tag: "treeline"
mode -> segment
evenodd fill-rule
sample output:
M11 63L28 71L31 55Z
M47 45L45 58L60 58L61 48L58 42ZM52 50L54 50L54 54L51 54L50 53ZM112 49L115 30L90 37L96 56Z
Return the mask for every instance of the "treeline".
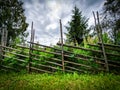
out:
M73 70L73 69L78 71L89 71L88 69L86 70L86 67L89 68L94 68L93 71L97 70L101 67L105 67L104 56L102 55L104 51L110 52L112 53L108 55L106 59L109 61L108 59L112 60L112 63L111 61L107 63L111 65L117 62L118 62L117 64L113 65L118 67L112 70L118 71L119 70L119 61L120 59L119 55L120 31L120 18L119 14L120 10L120 1L118 0L106 0L104 4L102 14L100 14L103 18L100 20L101 22L95 25L88 28L88 21L89 19L82 15L82 11L81 11L75 6L72 11L72 19L68 22L68 26L66 26L67 32L65 33L67 38L66 39L65 44L70 45L73 47L77 46L79 49L71 48L66 46L62 47L63 50L65 54L64 57L66 63L65 64L66 68L68 68L68 72ZM33 45L34 48L31 47L31 44L26 43L25 41L28 34L26 33L25 32L28 25L26 22L24 14L23 3L22 1L14 0L3 0L5 1L0 1L0 13L1 11L0 17L1 21L0 22L0 37L1 41L0 54L1 62L0 60L1 67L5 65L5 66L9 66L18 69L22 70L21 69L26 67L26 65L29 70L31 65L34 67L31 67L33 69L40 68L36 70L51 70L56 69L54 70L60 71L62 66L61 61L63 57L61 57L61 47L55 45L54 48L49 48L49 45L45 48L35 45ZM104 47L92 47L87 44L92 44L94 46L100 45L98 36L99 36L97 31L103 32L101 34L101 39L103 40L102 44L105 43L116 44L118 45L117 50L113 51L114 50L97 51L103 49L102 48ZM27 44L26 48L17 48L19 47L15 45L17 44L21 44L25 46ZM104 61L99 61L96 64L95 60L98 60L98 58L103 60ZM93 48L93 52L87 51L85 50L89 50ZM34 36L33 34L33 36L31 35L33 42ZM109 53L104 53L105 54L107 55ZM99 64L98 63L103 63L101 65ZM12 46L10 47L5 47L7 46ZM80 49L84 49L82 50L78 50ZM94 45L93 44L97 44L97 45ZM99 53L94 52L96 51ZM29 61L32 60L32 62ZM94 56L92 57L89 56Z
M28 35L29 34L25 32L28 25L26 22L26 18L24 14L25 9L23 7L23 2L20 0L6 0L2 1L2 0L0 2L0 38L1 42L5 42L4 44L8 45L13 44L20 43L24 43ZM98 12L100 13L100 17L102 17L100 24L101 24L103 39L104 42L107 43L115 44L119 45L120 43L120 14L120 1L118 0L105 0L102 11ZM67 38L66 39L66 43L70 44L73 43L76 47L77 43L78 45L82 44L84 40L88 41L89 44L90 42L91 41L98 42L98 37L96 27L97 29L98 25L94 25L89 28L88 25L88 18L82 15L82 11L81 11L75 6L72 11L72 17L70 21L69 19L68 26L66 26L67 32L65 33Z

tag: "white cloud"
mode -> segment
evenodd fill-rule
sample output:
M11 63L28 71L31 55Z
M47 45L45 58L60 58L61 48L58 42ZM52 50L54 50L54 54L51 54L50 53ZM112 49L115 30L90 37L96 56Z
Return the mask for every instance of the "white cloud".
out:
M31 27L31 23L33 20L34 24L34 28L36 32L35 33L35 42L39 41L39 43L47 45L54 44L59 40L60 37L59 22L60 17L62 20L63 28L63 32L66 32L66 30L64 26L66 26L68 21L71 19L71 11L76 4L81 11L82 9L83 14L89 18L90 18L89 22L89 26L90 25L94 23L92 16L92 11L95 10L99 10L101 8L102 4L101 2L104 2L101 0L96 0L96 2L93 1L95 0L89 0L91 1L85 0L25 0L24 2L25 14L27 18L27 22L29 23L29 27L27 29L28 32L30 33ZM30 38L30 35L29 36L28 38ZM64 37L65 39L65 34ZM92 3L92 7L91 5ZM94 3L96 4L93 4Z
M57 24L55 23L51 24L50 24L46 27L46 31L47 30L53 29L53 30L57 28Z

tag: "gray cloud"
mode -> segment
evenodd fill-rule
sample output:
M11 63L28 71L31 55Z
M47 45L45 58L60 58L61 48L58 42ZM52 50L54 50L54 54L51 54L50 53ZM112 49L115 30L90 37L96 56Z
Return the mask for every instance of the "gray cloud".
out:
M102 5L104 0L23 0L24 4L25 12L26 18L27 16L27 21L29 24L29 26L27 30L30 33L31 27L31 23L33 20L34 24L34 28L36 32L35 33L35 41L37 41L42 44L51 45L49 44L54 44L58 41L60 37L59 24L59 19L63 20L62 21L63 27L63 31L66 32L66 30L64 26L66 26L68 21L71 19L71 16L72 12L71 11L75 5L79 8L86 17L90 18L89 25L93 24L92 11L95 10L100 10L100 9ZM28 40L30 37L30 35L29 35ZM65 34L64 37L65 39Z

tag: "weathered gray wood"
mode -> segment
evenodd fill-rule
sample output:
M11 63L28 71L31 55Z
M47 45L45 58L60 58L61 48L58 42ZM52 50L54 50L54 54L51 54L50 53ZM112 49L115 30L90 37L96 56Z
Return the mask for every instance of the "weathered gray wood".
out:
M53 58L46 58L48 59L57 61L61 62L61 59ZM32 52L32 56L35 56L39 58L44 55L40 55L34 54Z
M58 70L58 69L58 68L47 65L40 64L36 64L36 65L44 67L53 69ZM29 63L33 64L35 63L31 62ZM63 71L62 70L62 69L59 69L59 70Z
M100 36L97 24L95 14L93 10L93 14L95 26L95 30L96 30L99 42L100 42Z
M20 71L12 67L1 65L2 68L8 69L16 71Z
M3 29L2 32L1 41L1 45L4 46L4 41L5 33L5 29Z
M104 63L102 63L101 61L104 61L104 59L98 58L97 57L85 56L85 58L81 58L83 61L84 59L88 61L89 60L89 58L93 58L96 61L96 63L98 63L98 64L104 64ZM50 53L50 54L60 55L60 53L49 52L44 50L40 50L40 51L43 51L43 52ZM113 62L113 63L119 63L114 61L110 61L110 60L108 60L109 62ZM69 55L64 55L65 57L71 57ZM78 59L80 59L80 57L74 57ZM39 51L38 49L33 49L33 50L36 50ZM71 54L68 50L67 53L70 53ZM113 65L109 65L109 66L113 66ZM81 56L83 57L84 55ZM25 47L26 49L27 47ZM65 50L64 52L66 52ZM101 53L103 53L101 52ZM77 54L76 54L77 55ZM33 55L34 56L34 55ZM88 58L88 59L87 58ZM59 61L60 61L60 60ZM100 61L99 61L100 60ZM98 62L99 62L99 63ZM101 62L101 63L100 62Z
M31 67L30 69L31 65L30 63L32 60L32 56L31 54L33 51L32 47L33 49L33 45L34 44L30 43L29 55L28 68L28 73L32 72L31 71ZM34 33L35 35L35 30L33 28L33 23L32 21L31 30L31 37L30 42L34 42L34 35L35 37Z
M103 53L102 52L101 50L94 50L87 48L80 47L69 45L63 44L63 46L69 47L77 49L81 49L82 50L95 52L99 53ZM61 45L61 43L57 43L57 45Z
M4 50L3 51L3 52L7 52L12 54L24 57L29 58L29 56L21 54L19 54L12 52Z
M46 60L43 61L51 64L56 65L63 67L62 66L62 65L58 63ZM34 60L41 61L39 59L35 58L32 59Z
M3 60L2 61L3 57L2 55L4 54L3 51L3 47L1 46L4 46L4 41L5 33L5 29L2 29L1 34L2 32L1 37L1 41L0 45L1 43L0 52L0 67L1 67Z
M21 62L26 63L27 61L21 59L15 58L12 59L16 59L16 60ZM6 55L3 55L5 57L10 58L12 58Z
M65 71L64 62L64 55L63 42L63 37L62 26L61 19L60 22L60 28L61 40L61 54L62 60L63 72Z
M74 71L65 69L65 72L72 73L76 72Z
M82 64L69 61L65 60L66 63L69 63L74 65L83 66L90 69L94 69L90 66Z
M53 47L40 44L27 41L29 42L27 43L31 43L38 46L41 46L46 48L50 48L56 50L61 51L61 49L58 49Z
M120 48L113 46L114 47L104 44L105 49L112 50L120 52ZM93 44L87 44L90 46L101 48L101 45Z
M32 48L33 50L43 52L56 55L62 55L60 53L52 52L44 50L40 50L38 49Z
M2 46L0 46L0 71L2 68L1 67L2 63L3 59L2 61Z
M104 43L105 46L109 46L117 48L120 48L120 45L116 45ZM97 43L100 44L102 43Z
M40 72L51 73L52 73L52 72L45 70L39 69L34 67L30 67L30 69L36 70ZM28 66L27 65L27 67L28 67Z
M22 51L11 47L3 46L0 45L2 47L6 49L15 51L20 52ZM28 55L30 53L27 52L23 52ZM4 49L4 51L5 51L5 50Z
M22 48L26 49L30 49L31 48L24 46L18 45L16 46Z
M67 68L80 72L84 72L85 71L72 67L68 66L64 66Z
M100 39L102 47L103 54L105 61L106 71L109 72L109 68L107 58L104 46L103 42L104 44L102 36L102 30L99 19L99 13L97 11L97 18L99 29L98 29L100 33Z

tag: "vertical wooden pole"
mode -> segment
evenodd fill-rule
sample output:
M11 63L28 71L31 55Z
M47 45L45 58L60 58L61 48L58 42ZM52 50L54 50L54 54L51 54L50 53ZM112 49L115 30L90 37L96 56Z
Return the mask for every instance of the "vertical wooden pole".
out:
M95 25L95 29L97 32L98 40L100 43L100 37L98 27L96 20L95 14L93 10L93 14Z
M5 33L5 47L7 44L7 40L8 34L8 30L6 28Z
M4 46L4 42L5 30L3 28L2 32L1 43L2 46Z
M6 46L7 42L7 35L8 33L6 28L5 27L3 28L1 33L2 33L1 37L1 41L0 54L0 64L1 66L4 58L3 54L4 55L6 53L2 51L6 48L3 48L3 46Z
M29 56L28 69L28 73L32 72L31 71L30 67L31 67L32 56L33 48L32 50L33 46L34 38L35 30L33 28L33 21L31 27L31 32L30 45L29 52Z
M1 53L0 51L1 55L1 57L3 53L2 50L3 49L2 46L4 46L4 28L1 33L2 33L1 37L1 49L0 47L1 51L0 49ZM0 58L2 59L2 57Z
M7 28L4 27L2 31L1 41L1 45L4 46L6 46L7 42L8 31Z
M0 70L1 68L2 63L3 59L3 55L2 57L3 53L3 47L2 46L4 45L3 42L4 44L3 40L4 34L4 30L2 30L1 40L0 53Z
M100 33L99 32L100 36L100 39L102 47L103 54L105 62L106 70L108 72L109 72L109 68L107 58L104 46L103 41L102 34L102 30L99 19L99 13L97 11L97 18L99 29L98 29Z
M1 51L2 46L0 46L0 69L1 71L2 61L2 49Z
M6 49L2 47L5 46L6 46L7 42L8 31L6 27L5 27L3 28L1 33L2 33L1 37L1 41L0 54L0 66L1 66L4 59L4 56L2 55L5 55L5 52L2 51Z
M64 62L64 56L63 43L63 37L62 26L61 19L60 21L60 28L61 40L61 48L62 60L62 65L63 73L65 71Z

